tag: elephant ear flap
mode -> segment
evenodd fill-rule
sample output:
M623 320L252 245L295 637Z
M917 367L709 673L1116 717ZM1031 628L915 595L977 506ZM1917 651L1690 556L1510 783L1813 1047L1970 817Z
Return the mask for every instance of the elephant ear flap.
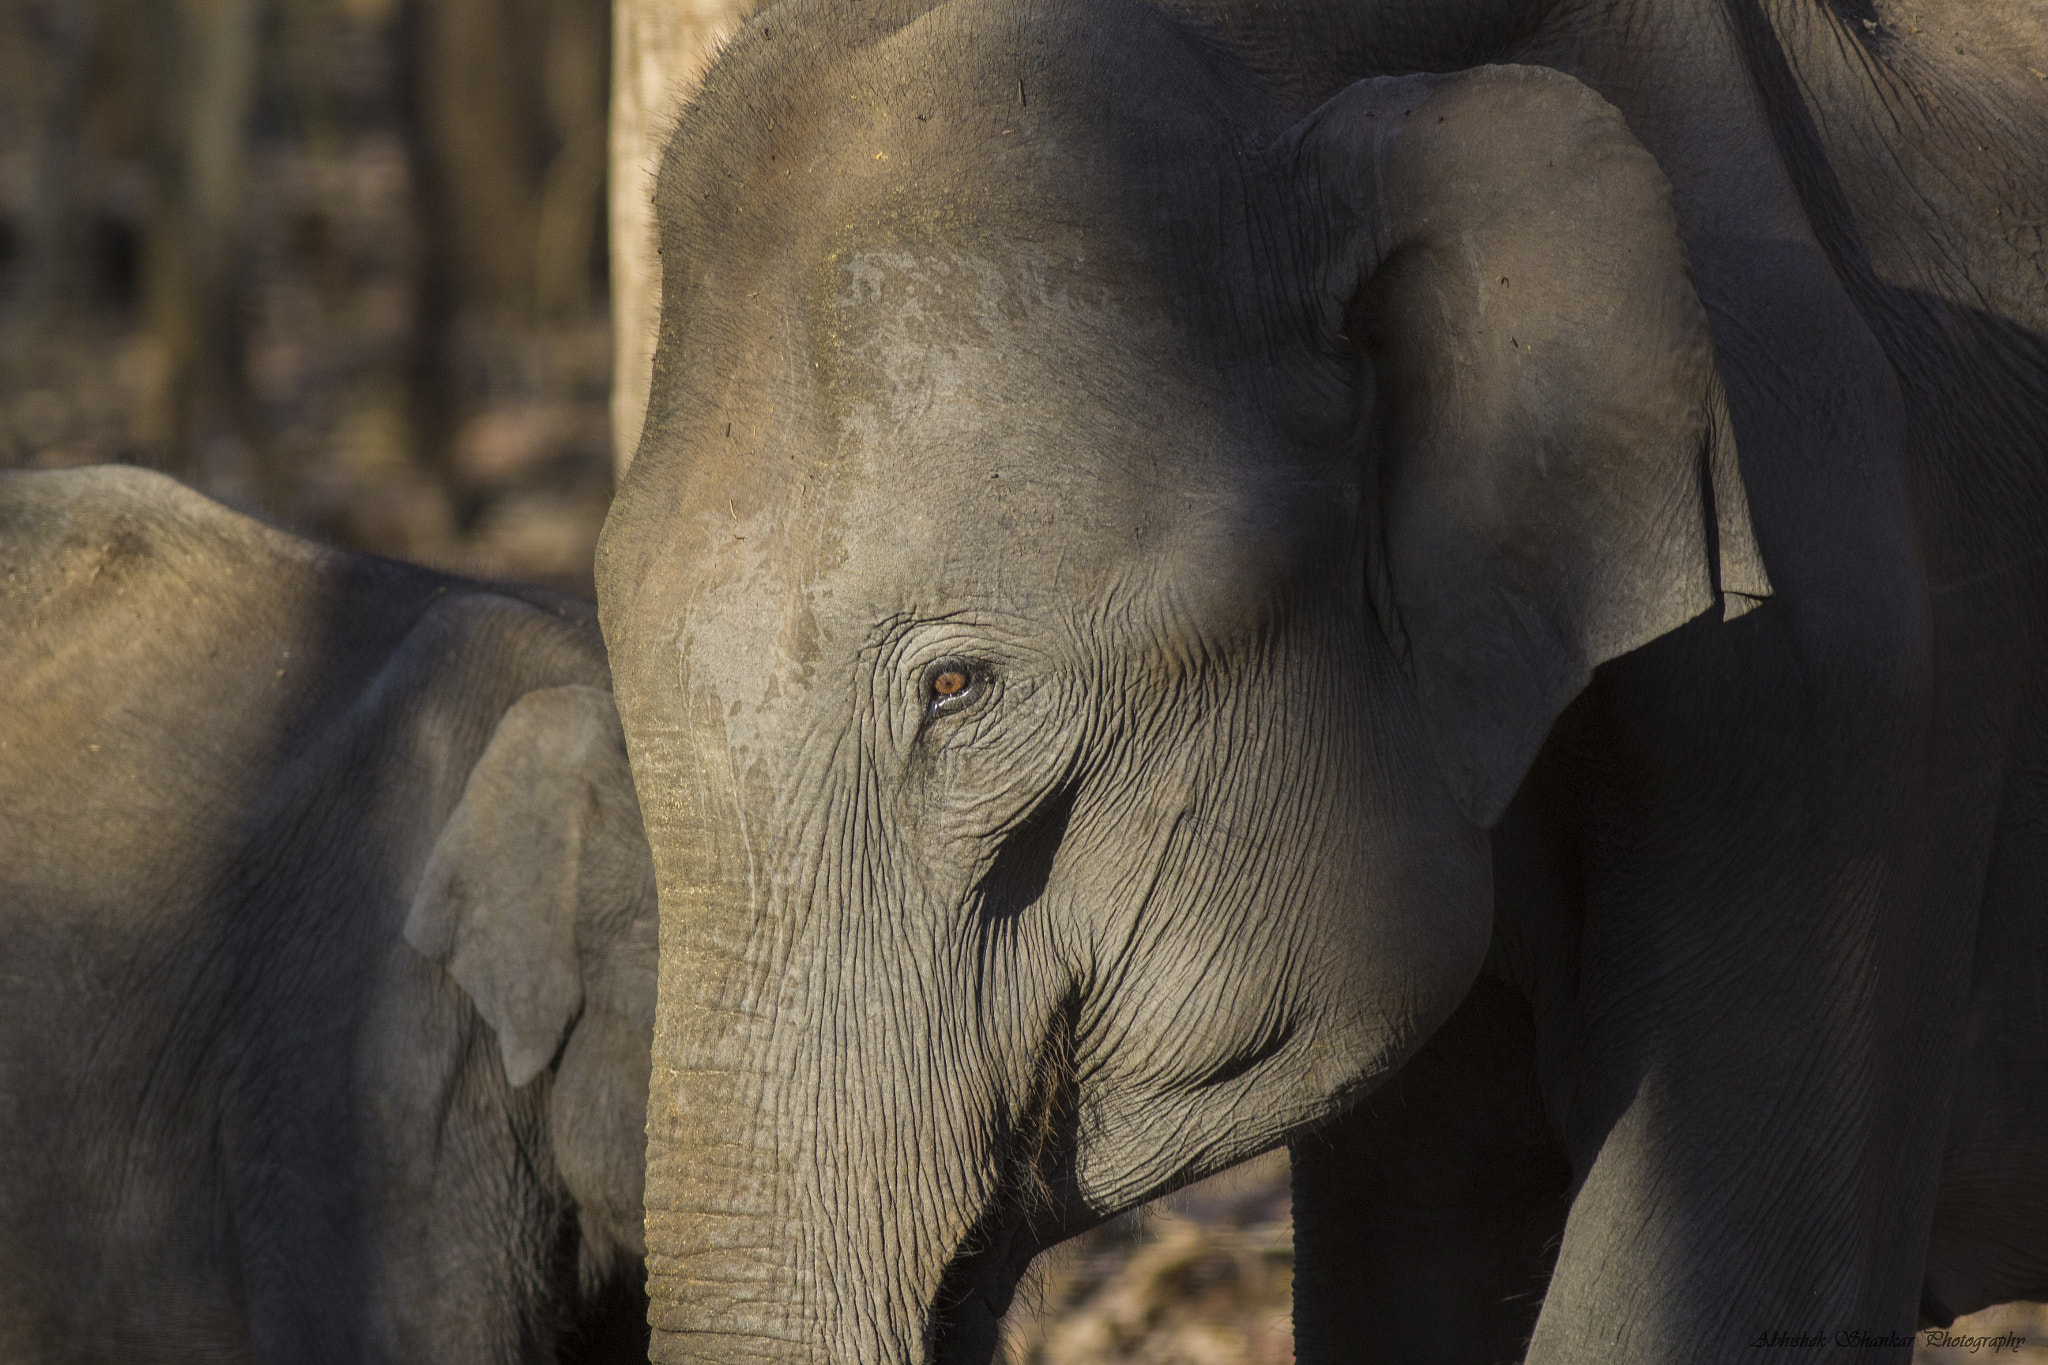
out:
M1593 667L1686 623L1721 596L1732 616L1769 592L1750 526L1711 338L1692 283L1664 176L1613 108L1572 78L1541 68L1488 67L1457 75L1374 79L1349 87L1295 129L1282 147L1311 207L1313 239L1331 243L1316 290L1324 345L1364 350L1373 402L1367 488L1377 485L1379 518L1369 584L1382 624L1416 685L1451 792L1471 820L1486 826L1498 819L1560 711L1588 683Z
M505 712L433 848L403 930L410 946L446 968L498 1036L508 1083L517 1089L551 1064L585 1000L578 946L579 888L594 845L620 814L606 810L626 759L611 695L592 687L568 686L530 692ZM629 813L637 835L637 807Z

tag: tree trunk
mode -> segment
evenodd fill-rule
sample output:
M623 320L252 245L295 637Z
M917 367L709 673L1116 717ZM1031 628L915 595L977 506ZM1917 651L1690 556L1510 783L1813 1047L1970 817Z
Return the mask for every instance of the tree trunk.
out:
M155 148L161 194L150 230L145 308L167 360L162 427L169 439L171 469L187 478L210 484L203 447L222 424L242 442L257 500L277 511L286 511L287 495L248 381L245 337L249 299L242 262L247 165L257 77L262 0L181 0L175 7L141 7L140 41L159 40L170 52L167 109Z
M660 269L651 198L660 155L676 114L695 87L716 49L753 6L750 0L614 0L609 195L610 275L613 304L614 360L612 422L615 474L623 478L639 439L648 398L660 303Z
M81 216L75 192L81 120L85 107L87 42L93 15L85 3L49 6L36 13L19 3L10 5L0 37L7 50L0 54L0 79L6 82L11 107L0 106L0 117L24 130L31 157L31 194L17 223L21 233L12 274L18 282L12 305L18 317L9 354L5 356L5 377L11 390L30 385L35 362L62 309L76 302L79 284L74 240ZM44 42L30 42L32 22L40 18ZM0 429L0 447L8 439Z
M537 234L535 294L539 315L549 321L586 315L593 302L592 270L601 224L607 150L605 120L608 56L605 6L585 0L552 0L547 16L547 44L542 63L549 121L556 143L541 181Z

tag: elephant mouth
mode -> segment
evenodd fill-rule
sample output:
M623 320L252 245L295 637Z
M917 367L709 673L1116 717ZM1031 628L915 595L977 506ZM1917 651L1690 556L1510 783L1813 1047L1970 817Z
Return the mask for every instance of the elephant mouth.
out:
M1078 984L1062 996L1034 1060L1032 1084L1013 1120L1000 1126L995 1195L965 1235L946 1264L927 1315L926 1360L933 1365L983 1365L994 1358L1000 1342L1000 1324L1033 1257L1099 1221L1080 1199L1077 1178L1079 1087L1076 1053L1082 1001Z
M1006 1197L975 1224L946 1266L930 1306L925 1357L929 1365L985 1365L996 1358L1000 1344L1001 1322L1033 1257L1069 1235L1050 1226L1046 1210L1033 1211L1031 1192L1006 1193Z

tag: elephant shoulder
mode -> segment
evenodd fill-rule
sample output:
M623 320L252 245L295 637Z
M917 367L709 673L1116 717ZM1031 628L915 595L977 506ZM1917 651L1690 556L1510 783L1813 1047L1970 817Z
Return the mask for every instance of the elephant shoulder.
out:
M0 624L61 631L67 618L98 613L116 603L149 608L181 600L186 618L233 597L232 578L262 568L265 593L275 597L286 582L314 574L337 554L234 511L159 473L126 466L102 466L60 471L12 471L0 473Z
M0 474L0 666L9 678L8 705L0 708L0 817L39 836L0 850L0 872L15 876L51 914L60 906L157 904L158 919L178 914L146 888L205 884L201 868L305 865L292 853L311 836L324 848L348 846L364 822L449 805L500 716L527 690L571 683L610 686L592 606L534 590L494 586L314 543L222 506L166 477L138 469L111 468Z

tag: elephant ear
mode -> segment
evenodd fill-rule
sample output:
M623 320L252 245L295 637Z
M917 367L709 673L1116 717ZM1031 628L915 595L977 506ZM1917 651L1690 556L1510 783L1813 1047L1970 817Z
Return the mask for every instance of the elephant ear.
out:
M586 978L602 996L613 983L610 944L589 945L593 924L641 919L638 902L651 893L652 870L612 696L594 687L566 686L530 692L505 712L435 844L404 927L405 941L448 971L498 1036L507 1079L517 1089L549 1065L585 1004Z
M1322 242L1315 304L1325 345L1364 349L1373 404L1369 483L1380 495L1369 576L1375 611L1417 688L1452 795L1477 824L1497 821L1559 712L1588 683L1593 667L1677 627L1722 597L1731 617L1770 592L1752 536L1706 317L1691 280L1665 179L1614 108L1575 80L1547 69L1499 66L1453 75L1370 79L1347 88L1289 133L1279 149L1309 207L1308 240Z

